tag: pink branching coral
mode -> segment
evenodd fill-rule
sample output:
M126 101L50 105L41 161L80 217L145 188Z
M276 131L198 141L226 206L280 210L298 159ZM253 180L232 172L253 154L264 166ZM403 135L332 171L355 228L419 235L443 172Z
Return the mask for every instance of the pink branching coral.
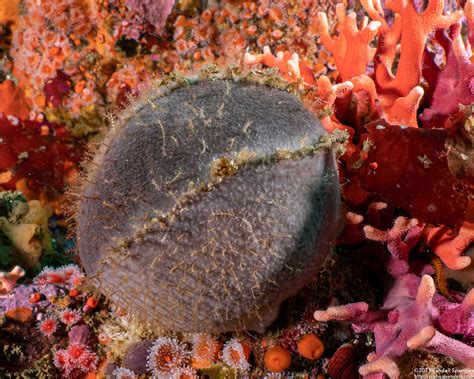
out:
M391 378L398 378L398 369L395 361L400 357L410 348L417 348L424 349L456 358L467 367L472 368L472 352L473 348L466 344L445 335L440 332L436 332L438 337L442 336L445 343L442 348L434 343L429 345L427 340L423 343L408 342L419 340L421 331L427 327L434 329L434 325L444 319L456 318L454 328L451 324L448 331L440 327L446 334L457 334L461 331L465 332L464 337L471 337L473 332L474 318L472 312L472 293L467 296L466 304L452 303L436 293L434 283L430 276L424 275L421 279L413 274L406 274L397 280L388 294L384 305L380 311L370 311L366 303L355 303L347 305L329 308L325 311L315 311L315 318L320 321L337 320L351 321L355 331L373 331L375 335L376 352L368 356L368 363L360 368L360 373L367 376L371 373L384 372ZM448 302L452 311L446 314L444 308ZM441 315L436 319L441 310Z
M465 17L466 17L468 25L468 40L471 47L474 46L474 3L472 0L468 0L465 2L464 9Z
M460 334L471 337L474 336L473 311L474 313L474 292L472 289L462 300L461 304L448 302L444 297L439 297L438 302L438 307L443 311L438 318L438 322L441 330L449 334Z
M429 224L422 235L427 244L440 259L452 270L461 270L467 267L471 264L471 258L462 255L474 241L474 233L466 226L461 227L458 233L445 226L435 227Z
M365 236L362 228L363 216L357 214L353 212L347 212L345 216L345 226L343 230L339 236L338 235L337 243L341 243L356 244L365 241Z
M421 349L446 355L451 357L463 363L466 367L470 368L474 367L474 347L468 346L458 341L448 337L441 333L431 326L427 326L409 340L407 342L407 346L411 349Z
M12 289L16 286L17 281L25 275L25 271L19 266L15 266L10 272L0 272L0 296L5 296L9 294Z
M363 229L369 239L386 242L391 255L386 265L387 269L395 280L384 301L381 310L369 310L368 304L363 302L331 307L324 311L315 311L314 318L319 321L339 320L350 321L356 332L371 331L375 334L376 351L367 357L368 363L359 368L359 372L367 378L371 375L384 373L391 379L400 377L396 361L409 349L423 349L453 357L469 368L474 368L473 348L465 343L448 336L461 334L467 341L473 336L474 330L474 289L467 296L460 293L454 293L455 300L451 301L437 293L433 279L427 274L428 268L421 269L418 275L408 262L408 253L420 238L422 227L417 220L398 217L392 230L384 231L368 226Z
M418 243L422 233L424 225L420 224L417 219L410 219L400 216L395 220L392 228L388 231L382 231L374 227L367 225L363 228L366 238L374 241L385 242L389 251L391 252L391 257L386 266L387 270L392 276L396 277L408 271L408 258L410 250Z

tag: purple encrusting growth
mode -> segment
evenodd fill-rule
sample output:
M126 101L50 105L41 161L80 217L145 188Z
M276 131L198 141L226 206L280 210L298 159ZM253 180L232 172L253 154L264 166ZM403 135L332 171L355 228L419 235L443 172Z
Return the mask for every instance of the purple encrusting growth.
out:
M34 278L33 284L27 285L21 285L13 288L9 294L4 296L0 296L0 316L10 310L21 308L28 308L34 311L47 307L51 304L50 299L53 298L67 295L68 291L77 283L73 282L82 280L83 274L79 267L71 264L54 269L50 267L44 267L42 271ZM33 294L41 294L40 300L36 302L29 302Z
M87 345L90 343L91 333L89 326L85 324L80 324L82 325L77 325L72 327L70 331L68 333L68 337L69 343L74 344L78 344Z
M49 283L45 285L21 285L13 289L9 295L0 298L0 316L10 310L24 307L25 308L35 309L44 307L50 304L48 298L60 295L65 295L67 291ZM32 294L40 292L43 296L43 300L33 304L29 300Z
M71 78L62 71L58 71L55 77L47 81L44 87L44 93L47 103L53 107L57 107L61 105L63 99L69 92L71 88Z
M123 367L132 371L139 375L147 374L147 359L148 353L153 343L149 340L144 340L132 344L128 347L124 355L123 362Z
M336 232L339 209L339 188L331 137L326 135L318 120L291 94L257 83L216 80L181 86L166 93L151 94L119 120L95 157L84 187L78 213L78 246L86 272L109 298L143 319L175 331L216 332L246 328L260 330L274 320L281 302L298 291L312 279L329 251Z
M155 28L152 32L160 33L164 27L167 19L170 14L175 0L126 0L125 4L128 9L134 13L134 17L132 20L132 24L139 28L146 24ZM131 35L130 38L139 39L133 37L139 37ZM129 27L130 31L135 30Z

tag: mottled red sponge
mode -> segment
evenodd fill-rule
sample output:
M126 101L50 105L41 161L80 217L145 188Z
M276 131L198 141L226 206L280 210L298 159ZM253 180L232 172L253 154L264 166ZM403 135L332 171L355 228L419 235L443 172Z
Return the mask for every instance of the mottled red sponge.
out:
M320 139L326 135L318 120L304 108L296 97L286 92L255 83L218 80L199 82L173 89L164 94L152 93L121 116L94 159L83 189L78 215L79 250L86 271L106 296L132 313L153 324L177 331L212 332L244 329L261 330L276 317L280 303L297 292L311 280L331 248L339 215L339 188L334 153Z

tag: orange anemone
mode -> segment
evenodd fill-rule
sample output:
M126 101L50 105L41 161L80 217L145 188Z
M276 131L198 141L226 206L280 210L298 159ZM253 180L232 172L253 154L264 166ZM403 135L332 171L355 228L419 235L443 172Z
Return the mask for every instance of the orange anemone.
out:
M303 336L302 338L298 343L298 351L300 355L308 359L313 360L320 358L324 351L324 346L322 342L316 334L310 333Z
M290 366L291 362L291 356L290 352L286 349L280 346L274 346L266 352L264 357L265 365L268 370L272 372L281 372L285 370Z

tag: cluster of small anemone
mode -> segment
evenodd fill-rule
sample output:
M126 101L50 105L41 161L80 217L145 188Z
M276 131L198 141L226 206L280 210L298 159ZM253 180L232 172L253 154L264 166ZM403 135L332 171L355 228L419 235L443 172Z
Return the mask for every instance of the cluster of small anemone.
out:
M170 337L160 337L153 342L146 352L146 370L153 378L170 379L189 379L198 377L198 370L219 366L227 367L237 375L248 375L251 369L250 356L256 347L251 342L245 339L234 337L222 344L217 337L209 334L193 334L189 340L180 340ZM283 341L273 340L270 345L265 344L262 357L267 373L276 375L282 373L290 367L292 360L292 352L283 346ZM306 333L296 339L296 351L300 357L310 361L315 361L323 355L324 345L315 333ZM125 358L123 362L123 367L117 367L114 372L117 378L134 378L140 375L137 363L137 356L143 356L137 353L138 349L132 349L130 355L131 359Z
M28 0L24 2L24 13L13 12L14 23L11 53L13 73L32 101L33 117L63 104L72 116L76 117L87 112L89 108L100 107L110 101L115 101L121 92L136 89L137 84L147 81L150 77L150 71L170 73L174 70L192 70L201 68L204 64L213 63L223 67L234 61L236 56L242 56L246 49L254 45L260 47L267 45L283 50L297 46L299 55L319 73L327 73L330 67L334 68L333 58L313 41L319 29L316 9L310 1L305 1L300 4L263 2L215 2L207 9L203 9L192 2L177 3L172 13L173 1L148 2L131 0L123 1L101 1L94 4L86 4L77 0L41 1ZM57 96L51 96L46 86L61 76L62 89L55 91ZM136 46L130 51L117 49L123 41L128 46ZM327 1L320 1L320 7L329 8ZM319 56L317 62L312 59L313 55ZM169 21L166 28L165 23L169 15Z
M71 264L72 265L67 265L60 268L54 268L46 267L35 277L34 282L39 285L54 284L62 284L72 286L79 285L84 278L84 274L78 266Z
M85 373L93 372L96 368L99 360L97 354L92 351L87 345L78 343L72 343L65 349L57 350L54 354L54 365L60 369L64 377L71 377L71 374L75 371Z
M161 337L155 340L148 352L147 363L147 368L149 372L155 378L184 379L197 378L196 366L210 366L216 362L217 355L220 350L220 344L215 337L202 334L200 335L195 335L193 339L193 350L188 349L188 345L175 339L168 337ZM239 371L247 371L249 368L248 358L250 353L248 346L243 344L234 338L228 341L224 346L222 353L222 360L229 366Z
M62 377L72 378L95 371L98 365L99 359L98 353L93 349L91 335L92 329L87 323L93 325L92 311L98 306L98 300L83 288L84 275L78 266L72 264L56 268L46 267L33 279L33 283L29 285L13 285L8 296L0 297L0 310L5 311L4 315L22 315L16 319L26 324L36 321L36 328L42 337L37 340L38 345L49 346L52 352L52 363L59 371ZM8 278L20 270L14 268L13 273L1 273ZM67 346L60 342L66 334L68 337ZM15 278L21 276L21 272Z
M80 321L82 317L80 311L73 309L67 308L59 312L57 316L53 313L45 317L38 321L37 325L38 329L44 336L49 337L53 335L58 329L58 321L65 325L64 326L68 327L72 326L76 324Z

